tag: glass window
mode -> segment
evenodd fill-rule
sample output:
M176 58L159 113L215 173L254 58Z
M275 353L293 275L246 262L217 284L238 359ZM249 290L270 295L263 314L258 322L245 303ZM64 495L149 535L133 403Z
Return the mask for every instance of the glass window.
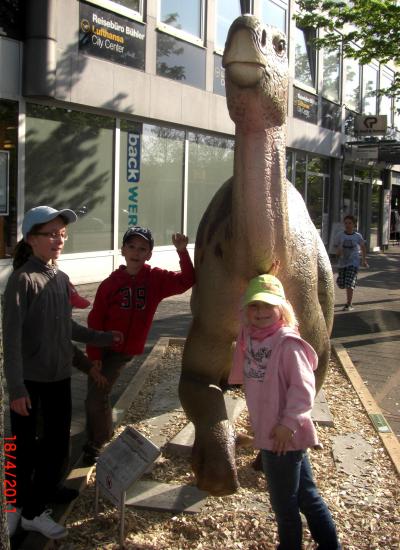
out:
M211 199L222 184L232 176L233 170L234 139L232 139L190 132L189 137L188 193L187 228L188 236L190 241L194 242L200 220Z
M214 56L214 69L213 88L213 92L220 95L224 96L226 95L225 86L225 70L222 66L222 56L215 53Z
M17 160L18 146L18 103L12 101L0 100L0 150L8 153L1 154L4 161L8 157L7 161L8 166L4 166L1 175L2 180L1 184L7 184L7 175L8 177L8 215L0 215L0 258L4 258L11 257L12 253L17 241L17 172L18 164ZM3 196L1 202L7 197Z
M322 53L323 61L323 71L322 94L324 97L332 101L339 102L340 100L340 67L341 53L340 49L329 51L324 49Z
M151 228L155 241L155 246L171 245L172 233L182 231L184 146L184 131L171 128L152 125L143 125L141 152L141 159L140 180L137 186L137 198L138 210L137 223L144 226ZM120 234L133 220L126 215L120 222ZM120 134L125 134L124 140L121 144L121 156L126 159L127 135L125 130ZM121 179L120 192L120 201L122 192L126 203L126 188L122 191L122 180Z
M315 29L301 29L296 26L295 64L295 76L296 80L311 87L315 87L316 66L316 51L311 41L311 39L315 38Z
M377 180L373 180L372 184L371 203L371 212L370 235L370 241L369 245L371 250L372 250L379 245L378 238L378 234L380 211L380 207L381 185Z
M396 98L395 100L394 111L394 125L399 132L400 130L400 98Z
M79 220L68 229L70 237L65 246L65 253L105 250L112 249L113 209L112 193L113 175L113 158L114 120L106 117L52 107L48 107L27 103L26 134L25 210L44 203L57 208L71 208L78 214Z
M24 40L25 12L25 6L26 0L1 0L0 5L0 35L19 40Z
M327 100L322 98L321 103L321 124L323 127L333 131L341 132L341 118L342 110L340 106Z
M241 15L240 4L240 0L216 0L216 24L215 49L221 51L224 49L227 35L230 25L235 19Z
M202 0L192 0L183 2L182 0L160 0L160 19L162 23L183 32L198 38L202 38Z
M263 0L262 5L262 11L261 18L264 23L275 27L282 31L282 32L286 33L286 10L282 7L278 5L274 2L270 0Z
M306 163L307 161L306 154L302 152L296 152L295 176L295 186L296 188L302 196L305 201L306 185Z
M348 58L345 63L344 86L344 96L343 100L347 108L354 111L359 112L360 110L360 66L357 60Z
M293 168L294 152L290 151L286 151L286 176L288 180L292 183L293 183Z
M392 105L393 101L391 96L386 95L382 95L380 98L379 114L385 115L386 113L387 117L388 126L393 126L392 111ZM386 74L381 72L380 83L380 88L384 89L392 86L393 82L393 78Z
M137 18L139 14L142 14L142 8L143 0L90 0L90 3L106 9L111 12L118 13L125 16L133 18Z
M377 81L378 71L373 67L366 64L363 68L362 100L362 114L373 115L377 114L376 107L376 99Z
M205 75L206 53L205 49L175 38L168 34L161 32L157 32L157 75L181 81L186 84L205 89Z
M323 203L324 195L324 179L321 175L309 174L307 182L307 207L310 217L321 236L322 228L323 217L324 207Z

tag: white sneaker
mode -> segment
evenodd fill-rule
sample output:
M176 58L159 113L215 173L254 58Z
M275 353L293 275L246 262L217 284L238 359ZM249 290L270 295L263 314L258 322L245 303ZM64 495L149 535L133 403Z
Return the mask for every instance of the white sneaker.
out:
M26 530L35 531L39 532L49 539L57 539L65 537L68 533L66 528L53 520L50 515L53 511L49 509L44 511L41 515L34 517L31 521L21 516L21 524L22 528Z
M6 509L9 537L12 537L14 534L20 521L21 517L22 508L16 508L15 511L7 511Z

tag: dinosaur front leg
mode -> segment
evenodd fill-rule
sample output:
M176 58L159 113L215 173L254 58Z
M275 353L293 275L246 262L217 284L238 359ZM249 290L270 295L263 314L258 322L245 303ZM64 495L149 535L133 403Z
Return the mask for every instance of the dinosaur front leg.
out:
M191 334L186 343L183 358L182 373L179 386L179 395L183 408L195 427L195 440L192 452L192 467L197 479L197 484L200 489L205 490L216 496L220 496L234 493L239 487L235 463L235 439L233 427L228 420L223 393L218 385L222 374L212 368L213 364L221 366L230 358L230 345L224 344L223 349L214 342L207 345L199 336ZM226 361L218 361L223 353Z

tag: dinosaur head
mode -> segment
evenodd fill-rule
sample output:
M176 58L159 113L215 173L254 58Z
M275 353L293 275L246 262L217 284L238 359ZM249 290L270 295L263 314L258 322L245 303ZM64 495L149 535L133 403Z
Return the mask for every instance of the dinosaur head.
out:
M288 64L286 50L286 36L277 29L268 25L264 25L253 15L244 15L239 17L232 23L227 38L222 63L226 71L225 75L227 102L229 112L232 119L237 125L243 125L248 131L282 125L286 122L287 106L288 74Z

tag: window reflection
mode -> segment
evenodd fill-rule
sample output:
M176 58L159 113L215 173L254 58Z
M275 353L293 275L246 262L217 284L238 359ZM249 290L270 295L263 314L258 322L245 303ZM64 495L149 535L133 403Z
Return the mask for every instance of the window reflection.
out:
M112 0L114 4L115 3L137 12L140 12L140 0Z
M161 8L160 18L163 23L190 34L201 39L202 21L201 13L202 9L202 4L201 0L192 0L189 2L184 2L181 0L161 0Z
M362 105L362 110L363 114L374 115L376 114L376 100L377 78L378 73L376 69L370 66L366 65L363 68Z
M359 112L360 110L360 67L359 63L355 60L351 59L347 59L345 64L344 87L344 102L347 108L351 110Z
M78 213L78 221L69 228L69 238L64 249L66 253L105 250L112 248L113 210L112 205L114 119L107 117L28 103L27 107L26 130L26 173L25 210L41 204L49 204L56 208L65 207L71 208Z
M205 58L206 54L205 50L187 42L178 39L166 33L158 32L157 37L157 75L181 81L187 84L204 89L205 87Z
M200 220L210 201L210 200L223 183L231 177L233 173L233 160L234 140L217 136L203 134L195 132L189 132L189 139L188 193L188 230L189 241L194 242Z
M387 95L382 95L380 98L380 105L379 114L387 114L388 126L392 126L392 98ZM381 72L380 88L389 88L393 84L393 79L386 75Z
M231 24L241 13L240 8L240 0L216 0L216 31L215 48L219 50L223 50L225 46L225 43L228 31Z
M266 24L273 26L286 33L286 10L282 7L270 0L264 0L262 4L262 21Z
M17 181L18 151L18 103L12 101L0 100L0 149L8 152L8 181L9 185L8 190L8 215L4 215L0 216L0 258L10 257L16 244L17 216Z
M144 124L143 129L141 176L138 201L139 207L139 223L152 229L156 246L171 245L172 234L182 230L183 171L185 131L167 127Z
M326 98L339 103L340 97L340 49L332 51L323 50L323 76L322 93Z
M315 64L316 57L315 48L311 41L315 36L315 29L301 29L296 26L295 66L295 77L298 81L311 87L315 87Z

